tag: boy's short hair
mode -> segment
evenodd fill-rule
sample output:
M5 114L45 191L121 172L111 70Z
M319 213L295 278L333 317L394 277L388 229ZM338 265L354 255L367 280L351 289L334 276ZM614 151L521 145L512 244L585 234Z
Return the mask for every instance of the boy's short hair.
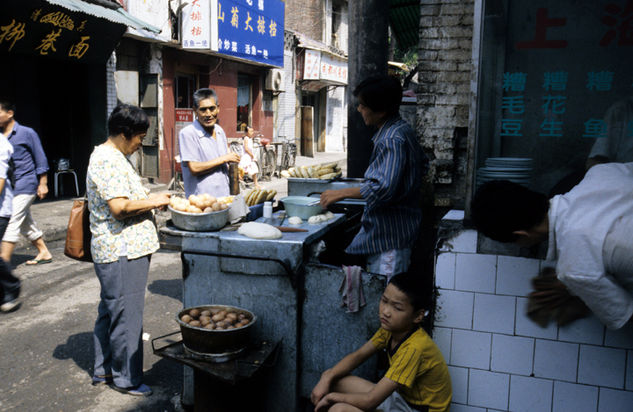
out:
M398 114L402 98L402 87L399 80L392 76L372 76L362 80L354 90L353 95L358 98L363 105L368 107L375 112L385 112L389 115L393 115Z
M528 230L541 223L546 216L549 209L549 202L546 196L515 183L505 180L495 180L484 184L477 190L471 204L471 218L476 229L489 238L502 242L515 242L518 237L513 231Z
M0 98L0 107L5 111L12 111L15 113L16 112L15 105L12 101L9 100L4 98Z
M430 309L429 295L424 293L424 287L422 283L421 276L408 272L396 274L389 280L388 284L391 284L407 296L414 310L417 311L423 309Z

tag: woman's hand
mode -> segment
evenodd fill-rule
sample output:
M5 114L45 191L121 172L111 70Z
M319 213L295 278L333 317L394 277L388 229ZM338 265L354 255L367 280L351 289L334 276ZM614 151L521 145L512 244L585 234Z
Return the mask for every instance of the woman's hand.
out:
M154 202L155 202L156 206L154 207L161 209L161 210L165 210L167 206L170 202L170 198L171 194L167 193L156 193L154 194L150 194L149 199Z
M333 399L331 399L331 394L327 394L319 401L315 407L315 412L327 411L331 406L335 403Z

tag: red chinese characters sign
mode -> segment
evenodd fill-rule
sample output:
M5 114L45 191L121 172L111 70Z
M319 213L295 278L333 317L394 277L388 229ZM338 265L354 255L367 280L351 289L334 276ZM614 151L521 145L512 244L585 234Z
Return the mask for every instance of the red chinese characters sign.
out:
M4 52L30 54L79 62L104 63L125 31L126 26L114 23L85 14L73 12L40 0L26 0L22 3L12 2L3 5L3 11L0 17L0 50Z

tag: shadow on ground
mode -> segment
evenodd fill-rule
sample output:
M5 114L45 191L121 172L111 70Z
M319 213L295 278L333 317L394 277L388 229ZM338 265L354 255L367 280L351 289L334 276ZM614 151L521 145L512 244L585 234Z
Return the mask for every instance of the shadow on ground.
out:
M182 279L171 279L169 280L155 280L148 285L148 289L151 293L166 296L177 300L182 301Z
M84 332L69 336L65 344L60 344L54 349L53 356L54 358L62 360L71 359L83 370L87 372L90 378L92 374L94 351L93 332Z

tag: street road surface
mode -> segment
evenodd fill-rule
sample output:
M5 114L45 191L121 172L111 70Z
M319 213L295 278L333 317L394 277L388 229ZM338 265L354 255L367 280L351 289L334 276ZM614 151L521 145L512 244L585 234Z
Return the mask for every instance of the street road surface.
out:
M147 399L121 394L104 385L96 387L91 386L93 359L92 329L96 318L100 289L92 264L74 261L63 256L63 241L48 244L53 256L53 263L28 267L23 263L36 254L34 249L18 249L14 255L15 274L22 279L22 308L16 312L0 315L0 411L179 411L182 380L182 368L180 364L155 356L152 352L150 341L144 341L144 359L145 381L155 393ZM177 252L160 251L152 256L145 302L144 331L154 338L179 330L175 317L181 307L182 286L180 258Z

